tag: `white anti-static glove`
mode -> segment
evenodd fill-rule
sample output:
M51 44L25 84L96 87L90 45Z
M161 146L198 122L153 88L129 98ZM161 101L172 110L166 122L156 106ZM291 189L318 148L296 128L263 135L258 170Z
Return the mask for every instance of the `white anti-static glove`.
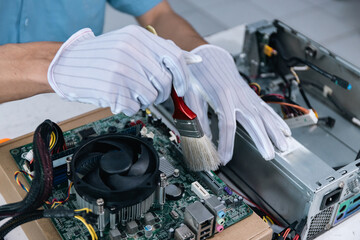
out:
M192 83L188 91L185 95L185 101L192 110L197 114L205 133L210 137L210 131L207 113L208 104L214 109L218 116L219 120L219 133L218 152L223 165L227 164L231 159L233 154L235 133L237 120L249 134L263 157L267 160L275 158L275 152L272 143L281 151L285 151L288 146L285 137L291 135L291 131L284 121L277 115L275 111L264 102L248 85L240 76L238 72L232 57L228 52L219 47L211 45L203 45L191 51L202 57L202 62L197 64L190 65L189 67L193 75Z
M191 53L182 50L171 41L158 37L141 27L133 25L95 37L91 29L82 29L69 38L60 48L48 69L48 81L56 93L67 100L93 104L102 107L110 107L113 113L123 112L128 115L134 115L140 108L144 109L153 103L157 104L163 102L169 97L172 84L179 95L183 96L187 88L187 82L189 71L186 62L200 60L200 58Z

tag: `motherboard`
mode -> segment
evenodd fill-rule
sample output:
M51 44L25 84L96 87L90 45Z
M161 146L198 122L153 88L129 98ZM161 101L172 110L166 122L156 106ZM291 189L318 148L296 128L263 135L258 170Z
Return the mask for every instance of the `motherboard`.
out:
M206 239L251 215L252 211L243 201L242 197L236 194L213 172L192 172L187 169L184 163L178 136L165 124L150 111L141 111L131 117L121 114L116 115L67 131L63 133L67 149L52 156L53 162L54 185L51 199L66 199L69 194L67 201L57 207L76 209L87 207L93 209L95 213L100 215L98 224L93 227L101 239L195 239ZM68 193L70 181L67 176L67 162L85 142L94 142L98 137L117 136L135 136L141 139L147 139L145 145L150 142L156 152L158 159L160 176L157 180L156 190L142 202L129 207L119 208L119 203L117 210L105 209L103 213L96 206L73 187ZM89 239L90 235L84 224L76 219L56 218L53 223L62 239L66 240L73 239ZM10 151L20 170L32 173L30 162L31 158L32 143L10 150ZM130 215L130 212L139 207L134 214ZM44 208L49 208L52 206L45 203ZM31 179L27 177L29 184L31 184ZM143 160L141 156L139 161Z

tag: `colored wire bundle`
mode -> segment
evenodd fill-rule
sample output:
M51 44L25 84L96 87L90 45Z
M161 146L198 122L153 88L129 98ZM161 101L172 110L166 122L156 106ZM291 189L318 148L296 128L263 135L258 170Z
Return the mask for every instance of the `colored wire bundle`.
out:
M274 93L270 94L261 95L262 93L261 87L258 83L254 82L250 82L249 85L255 92L256 94L262 98L262 100L270 104L277 104L281 106L281 110L283 114L283 118L285 119L299 116L307 114L309 114L309 110L305 108L300 106L296 103L290 99L291 93L291 91L288 92L289 96ZM300 84L300 80L297 75L293 68L292 67L292 71L294 72L295 79L297 80L300 92L303 97L309 108L313 109L317 117L317 115L316 111L312 108L312 107L303 90Z
M71 182L67 190L67 196L65 199L61 200L55 199L57 198L52 199L52 201L46 201L44 202L52 207L50 208L55 208L68 201L70 197L70 193L73 183ZM25 175L29 176L30 180L31 179L35 178L30 174L24 171L16 171L14 174L15 180L19 186L20 186L27 192L29 192L29 189L21 183L18 177L19 174L21 173Z
M309 110L305 108L300 106L294 102L290 100L279 94L268 94L261 96L262 100L270 104L279 104L283 113L283 116L285 119L299 116L310 113L309 112Z
M25 171L19 170L20 171L16 171L14 174L15 181L16 181L18 185L22 187L26 192L29 192L29 189L20 182L18 175L21 173L24 175L27 175L31 180L35 177L34 176L30 174Z
M66 195L67 197L65 199L61 200L55 199L57 198L52 199L52 201L45 201L46 204L51 205L51 208L56 208L69 200L70 196L71 187L73 186L73 182L71 182L68 187L67 191L67 195Z
M257 94L258 95L260 96L261 92L261 88L259 84L255 82L251 82L250 84L249 82L249 85Z

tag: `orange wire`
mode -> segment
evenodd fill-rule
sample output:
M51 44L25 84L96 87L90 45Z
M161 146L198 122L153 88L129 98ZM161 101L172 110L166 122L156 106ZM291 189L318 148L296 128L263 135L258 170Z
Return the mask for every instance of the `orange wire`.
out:
M305 114L309 114L310 111L307 109L297 105L283 102L265 102L267 103L278 104L287 106L295 108L300 110Z

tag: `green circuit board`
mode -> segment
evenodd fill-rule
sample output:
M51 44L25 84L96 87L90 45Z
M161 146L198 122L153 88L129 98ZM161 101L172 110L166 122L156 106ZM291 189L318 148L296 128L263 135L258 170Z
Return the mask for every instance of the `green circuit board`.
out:
M221 202L226 206L226 214L224 228L228 227L251 215L253 211L240 199L242 198L230 191L224 191L226 185L217 175L212 172L204 172L198 173L190 172L185 166L182 159L181 148L173 134L169 133L170 129L159 119L145 111L141 111L130 118L122 114L114 115L110 117L64 132L64 138L69 147L75 148L80 145L83 140L82 133L87 132L94 136L102 135L112 132L126 133L130 129L139 133L140 129L143 136L153 136L153 144L159 155L159 158L169 163L175 169L179 169L180 176L176 177L168 177L169 184L176 183L184 184L184 192L181 199L176 201L166 200L163 210L154 204L150 211L154 215L156 223L153 226L153 233L151 239L171 239L169 233L169 229L175 229L184 224L184 210L190 204L196 201L200 201L199 197L191 190L191 183L197 181L212 195L216 195ZM70 219L61 218L52 220L62 239L89 239L90 235L82 223L76 219ZM10 150L10 152L20 169L26 171L30 171L26 166L26 155L32 148L32 144L29 144ZM133 234L127 234L125 226L118 224L118 228L121 234L118 239L132 239L140 240L145 239L144 230L145 223L143 218L137 220L139 227L137 232ZM52 198L62 199L66 198L68 185L67 181L54 187ZM67 202L63 204L63 207L73 209L80 208L77 204L75 194L71 194L70 198ZM109 229L105 229L102 239L110 239L109 234ZM173 211L177 212L177 219L170 213ZM148 130L144 132L143 126ZM27 179L30 184L31 179ZM97 232L97 226L94 227Z

